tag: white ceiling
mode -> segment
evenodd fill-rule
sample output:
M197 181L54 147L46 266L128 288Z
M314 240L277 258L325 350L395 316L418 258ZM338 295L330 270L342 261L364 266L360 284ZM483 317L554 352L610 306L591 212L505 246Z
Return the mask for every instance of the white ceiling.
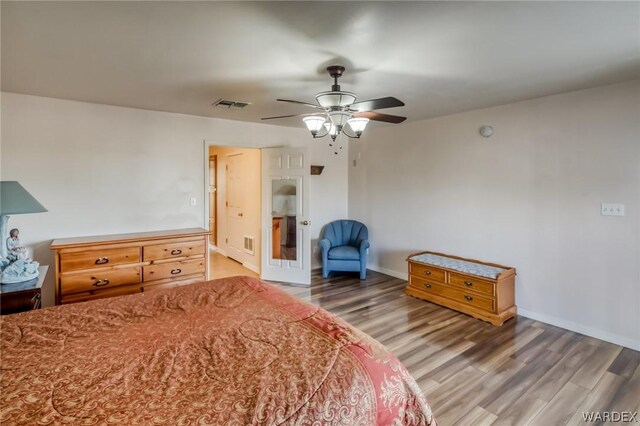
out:
M406 102L406 107L381 111L415 120L631 79L640 78L640 2L203 2L1 2L1 86L5 91L188 114L255 121L264 116L310 112L306 107L276 102L276 97L312 101L314 93L331 88L324 67L335 63L348 67L341 88L355 92L361 100L392 95ZM221 110L210 106L218 97L253 103L243 110ZM271 124L302 126L299 119L286 119Z

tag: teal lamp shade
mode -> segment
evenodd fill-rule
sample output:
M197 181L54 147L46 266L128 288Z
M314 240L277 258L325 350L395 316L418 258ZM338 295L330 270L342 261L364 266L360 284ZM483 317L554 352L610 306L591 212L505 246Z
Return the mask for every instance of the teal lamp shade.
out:
M41 204L26 190L16 181L0 181L0 215L10 215L47 212L47 209Z

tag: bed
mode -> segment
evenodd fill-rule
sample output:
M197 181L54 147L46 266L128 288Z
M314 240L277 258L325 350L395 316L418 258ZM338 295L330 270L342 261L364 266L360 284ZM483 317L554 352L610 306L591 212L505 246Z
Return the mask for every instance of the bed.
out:
M1 367L0 424L16 424L239 425L435 425L430 408L417 384L400 362L378 342L325 310L304 302L269 284L249 277L233 277L176 288L56 307L1 317Z

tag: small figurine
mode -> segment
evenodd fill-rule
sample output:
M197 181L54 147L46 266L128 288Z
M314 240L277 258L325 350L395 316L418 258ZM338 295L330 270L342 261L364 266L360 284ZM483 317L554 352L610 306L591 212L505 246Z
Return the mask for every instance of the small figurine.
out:
M31 260L26 257L26 248L21 245L19 238L19 230L15 228L10 231L9 236L6 241L7 254L7 258L0 258L0 284L9 284L25 282L39 277L39 263Z
M26 259L26 247L21 246L19 238L19 230L16 228L10 230L9 236L6 241L6 245L8 252L8 257L18 259Z

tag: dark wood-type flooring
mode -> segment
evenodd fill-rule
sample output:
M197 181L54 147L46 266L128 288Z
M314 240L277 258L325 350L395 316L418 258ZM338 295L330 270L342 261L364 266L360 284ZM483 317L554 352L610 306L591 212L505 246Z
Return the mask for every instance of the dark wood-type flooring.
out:
M360 281L355 274L335 274L324 280L318 271L313 273L311 288L299 288L286 285L280 286L300 298L316 304L341 317L386 345L407 367L424 391L441 426L456 425L537 425L544 426L585 424L581 412L606 411L640 411L640 352L592 338L520 316L498 327L428 302L404 295L405 281L370 271L366 280Z

